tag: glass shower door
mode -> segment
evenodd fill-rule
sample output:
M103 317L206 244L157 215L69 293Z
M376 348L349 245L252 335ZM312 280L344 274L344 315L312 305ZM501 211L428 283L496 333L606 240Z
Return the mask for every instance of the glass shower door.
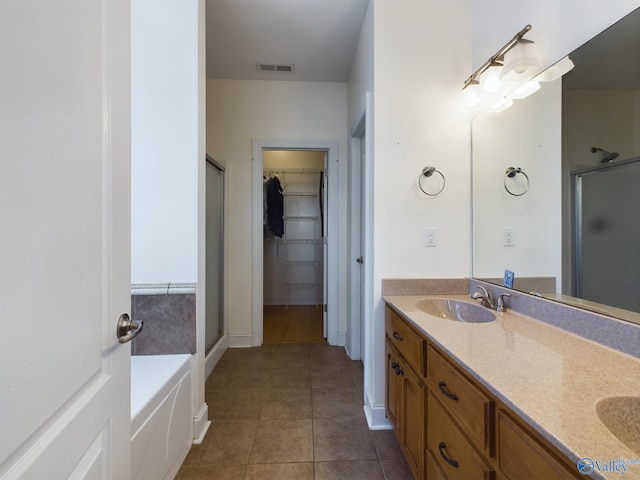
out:
M211 158L207 156L206 171L206 294L205 307L206 311L205 334L206 350L208 351L223 334L223 230L224 210L223 206L224 194L224 169Z
M640 209L640 196L638 186L640 182L640 161L608 164L586 171L575 173L576 213L575 234L575 296L588 300L633 311L640 311Z

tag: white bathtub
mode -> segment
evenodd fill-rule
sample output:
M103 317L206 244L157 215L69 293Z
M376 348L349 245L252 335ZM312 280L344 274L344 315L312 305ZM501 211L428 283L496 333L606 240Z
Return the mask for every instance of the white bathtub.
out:
M190 364L191 354L179 355L143 355L131 357L131 411L132 427L131 432L132 472L131 479L148 480L174 479L192 444L193 436L192 390L191 385Z

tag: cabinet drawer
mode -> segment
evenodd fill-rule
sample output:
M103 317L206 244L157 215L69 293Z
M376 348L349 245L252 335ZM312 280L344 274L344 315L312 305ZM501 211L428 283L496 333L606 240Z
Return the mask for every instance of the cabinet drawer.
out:
M475 445L490 456L494 456L494 434L493 423L495 406L493 400L487 396L470 381L455 367L430 345L427 349L427 382L430 390L442 403L452 416L461 426Z
M495 471L474 449L472 445L461 432L440 404L434 397L430 390L428 396L428 427L427 438L428 456L432 456L440 469L449 480L495 480Z
M433 455L433 451L432 453L428 448L426 454L426 469L425 471L427 480L447 480L444 474L438 465L437 461Z
M390 342L398 351L418 374L424 376L426 372L425 369L425 356L426 340L410 327L407 322L387 306L386 308L385 323L386 334Z
M553 480L581 478L576 471L569 471L517 423L501 410L498 414L499 460L499 468L506 478L510 480L518 480L524 478L531 480Z

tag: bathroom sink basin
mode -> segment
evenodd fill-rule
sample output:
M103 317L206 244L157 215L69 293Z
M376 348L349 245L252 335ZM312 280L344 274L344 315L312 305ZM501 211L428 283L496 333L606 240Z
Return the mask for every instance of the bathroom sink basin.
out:
M428 299L421 299L416 302L416 307L426 313L435 316L446 319L470 323L483 323L490 322L496 319L496 315L489 309L476 304L459 300L443 298L432 298Z
M640 456L640 397L634 396L612 396L599 400L596 405L596 410L599 418L610 432L629 448Z

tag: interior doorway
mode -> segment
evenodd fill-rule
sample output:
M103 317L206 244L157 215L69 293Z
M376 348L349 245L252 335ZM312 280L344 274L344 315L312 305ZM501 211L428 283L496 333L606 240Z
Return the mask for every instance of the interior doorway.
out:
M268 150L263 152L263 323L264 343L296 343L325 342L326 332L323 315L325 300L325 253L324 249L326 213L324 190L327 151L309 150Z
M290 319L293 307L311 306L322 321L323 330L322 335L330 345L338 345L337 282L329 280L337 277L337 242L329 240L336 237L337 225L335 211L337 204L337 182L333 177L337 172L338 148L338 141L304 141L254 140L252 176L253 210L252 340L254 347L266 341L265 328L265 307L281 307ZM277 178L282 193L282 224L275 226L278 235L270 232L271 238L265 239L265 182Z

